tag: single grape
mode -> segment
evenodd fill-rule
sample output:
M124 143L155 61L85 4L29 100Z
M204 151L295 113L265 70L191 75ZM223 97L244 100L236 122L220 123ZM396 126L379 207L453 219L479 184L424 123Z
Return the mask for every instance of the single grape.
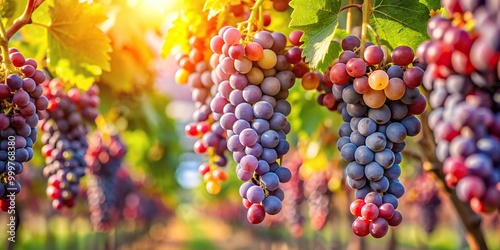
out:
M252 204L248 210L247 215L247 219L250 223L254 224L258 224L262 222L264 220L265 216L265 211L262 205L258 204Z
M403 67L408 65L412 62L414 58L414 54L412 49L410 47L406 46L397 46L392 52L391 56L392 60L396 65L401 66Z
M381 238L387 234L389 227L388 221L383 218L375 218L370 225L369 230L371 235L375 238Z
M385 71L381 70L375 70L369 75L368 80L369 85L372 89L377 90L382 90L386 88L389 82L389 77Z

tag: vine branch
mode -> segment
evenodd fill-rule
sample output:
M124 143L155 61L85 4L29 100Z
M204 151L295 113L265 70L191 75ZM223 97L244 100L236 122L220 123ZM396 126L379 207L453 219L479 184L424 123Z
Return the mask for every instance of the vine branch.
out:
M378 46L382 45L381 44L380 38L378 34L370 24L367 24L367 28L373 33L376 39Z
M369 0L365 0L363 1L362 10L362 25L361 36L360 53L359 55L361 59L364 59L364 52L367 34L367 27L369 23L369 18L371 10L371 1Z
M360 10L362 10L362 5L360 4L353 4L353 0L350 0L350 4L344 6L338 11L341 12L347 9L350 11L353 9L351 8L356 8Z
M32 23L32 14L36 8L37 8L45 1L43 0L28 0L28 2L25 9L23 14L18 18L14 21L13 25L7 30L5 38L7 41L24 26L28 24Z
M349 8L346 16L346 31L350 33L352 28L352 8ZM349 0L349 5L352 5L354 1L355 0ZM342 7L344 8L347 6Z
M238 30L242 31L243 34L246 34L245 41L245 43L248 43L251 36L248 34L251 34L252 30L252 25L254 25L256 17L257 17L260 10L261 10L261 6L264 1L265 0L257 0L253 6L252 5L251 12L249 18L245 21L238 24ZM243 32L243 25L247 24L246 28L246 32Z

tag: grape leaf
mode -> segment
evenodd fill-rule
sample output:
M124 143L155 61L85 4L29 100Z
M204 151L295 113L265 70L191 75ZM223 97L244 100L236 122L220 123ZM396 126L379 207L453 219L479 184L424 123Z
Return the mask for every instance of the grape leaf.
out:
M188 29L189 31L189 22L179 17L172 22L172 26L169 28L163 41L161 52L162 56L165 57L169 55L172 51L174 47L178 46L180 50L185 52L189 51L189 46L188 42L189 36Z
M206 0L204 7L203 6L203 11L205 11L209 10L208 19L210 19L215 16L221 12L225 10L226 6L230 5L229 4L233 5L237 5L241 3L241 1L239 0Z
M107 19L102 8L99 4L92 4L82 3L77 0L55 0L53 6L50 6L49 11L51 18L51 22L48 26L48 45L49 49L48 56L49 67L55 71L57 76L77 85L80 88L85 89L89 88L96 78L101 75L103 70L110 71L109 54L111 47L110 42L106 35L96 26Z
M324 59L320 62L318 63L317 68L319 70L324 73L329 66L331 66L332 62L337 58L338 58L342 50L340 43L336 41L338 39L335 39L335 40L331 42L329 46L328 51L325 55ZM348 34L345 30L341 29L336 29L335 33L334 38L338 38L341 39L348 35Z
M419 0L419 2L425 5L430 10L439 10L441 7L440 1L434 0Z
M324 59L317 64L316 69L324 73L328 67L332 65L333 60L334 60L339 57L342 50L340 43L335 41L332 41L329 46L328 49L327 53L325 54Z
M403 45L416 49L419 44L428 38L426 30L426 25L429 18L429 11L425 5L416 0L376 0L370 18L370 24L374 29L378 35L382 43L393 49L398 46ZM375 42L375 41L372 37L372 41Z
M336 46L332 41L335 35L338 24L338 16L341 5L340 1L330 0L294 0L289 3L294 9L291 15L290 27L302 30L304 34L301 39L304 43L301 47L303 50L303 55L311 68L316 68L324 72L329 64L330 65L334 58L338 55L340 46Z
M200 38L204 38L212 35L208 33L213 31L209 28L214 26L206 22L220 23L224 22L224 16L222 12L215 18L207 21L207 13L202 11L203 7L203 1L192 1L190 2L186 1L180 8L180 14L173 19L170 23L172 24L169 28L163 41L161 55L164 57L168 56L172 52L174 48L178 49L184 53L188 53L190 49L189 43L190 36L196 36Z

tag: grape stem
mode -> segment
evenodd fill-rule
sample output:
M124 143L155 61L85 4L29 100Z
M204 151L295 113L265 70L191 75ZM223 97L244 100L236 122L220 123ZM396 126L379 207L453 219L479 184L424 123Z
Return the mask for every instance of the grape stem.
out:
M349 8L346 17L346 29L350 34L352 27L352 8ZM344 6L341 10L348 6L353 4L354 0L349 0L349 5ZM359 8L359 3L358 5L358 10Z
M250 35L253 29L252 29L255 21L260 9L260 7L264 1L265 0L257 0L253 6L252 5L252 10L248 19L249 20L247 20L243 22L238 25L238 28L241 32L241 25L247 24L246 31L245 43L249 43L252 36Z
M364 52L366 40L367 32L367 27L369 23L369 19L371 12L371 1L369 0L364 0L363 3L362 8L363 6L362 13L362 23L361 38L361 42L360 46L359 55L361 59L364 59Z
M362 10L362 5L360 4L353 4L353 0L350 0L350 4L344 6L338 11L341 12L347 9L348 9L350 13L352 9L352 8L356 8L360 10Z
M45 1L43 0L28 0L28 2L25 9L23 14L18 18L14 21L13 25L7 30L6 35L5 37L7 41L18 31L24 26L28 24L32 23L32 14L36 8L37 8Z
M378 46L380 46L381 45L380 38L379 36L370 24L367 24L367 28L373 33L376 39Z

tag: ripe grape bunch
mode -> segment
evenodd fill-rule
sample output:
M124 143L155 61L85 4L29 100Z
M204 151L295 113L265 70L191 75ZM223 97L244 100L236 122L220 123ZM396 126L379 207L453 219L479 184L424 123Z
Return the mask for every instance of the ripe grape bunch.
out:
M182 84L188 84L192 92L192 99L195 103L196 110L193 115L194 122L187 124L185 128L185 134L191 137L199 138L193 146L195 154L208 154L209 161L200 165L199 170L206 183L206 191L212 194L216 194L220 192L221 188L221 183L227 179L227 173L221 167L226 167L227 161L225 154L226 150L226 139L224 135L224 131L221 127L218 121L214 119L209 105L212 98L212 93L216 92L217 88L212 81L211 73L212 69L209 64L206 51L209 51L208 46L209 39L203 38L199 38L195 36L191 36L188 43L191 47L189 54L177 54L177 64L182 67L177 70L175 77L177 83ZM209 30L215 31L215 23L209 22Z
M333 198L333 194L329 188L328 183L330 179L330 174L324 170L316 172L310 177L304 181L304 192L307 199L308 208L308 213L311 220L311 225L312 229L317 230L322 230L325 226L328 221L329 216L331 215L329 207L331 203Z
M415 136L421 131L421 124L419 119L414 116L423 112L426 105L426 99L419 91L417 87L421 84L424 74L423 65L414 60L414 53L411 48L404 46L395 47L390 56L384 55L384 51L379 47L368 42L363 52L359 51L360 41L358 37L351 35L344 38L341 43L343 51L334 63L329 72L330 79L333 84L332 93L338 103L338 108L344 122L339 128L339 138L337 145L343 159L349 163L346 168L347 182L351 188L356 189L355 198L350 207L351 213L358 217L352 225L353 231L357 236L365 236L369 234L376 238L384 237L388 230L388 226L397 226L401 223L402 217L401 213L396 210L398 206L398 200L405 192L404 186L398 181L401 171L399 164L403 158L401 152L406 144L405 140L407 136ZM358 56L362 52L364 60Z
M288 152L290 146L286 139L286 135L290 130L290 125L286 117L291 111L290 103L286 102L289 92L295 81L295 76L290 70L290 65L285 56L287 39L283 34L275 32L259 31L254 34L246 34L233 27L225 26L212 39L210 43L211 48L214 53L211 58L212 78L218 87L218 91L210 104L214 117L219 118L220 125L227 131L227 147L233 154L233 158L237 162L236 171L238 178L244 182L239 189L245 207L249 209L247 215L248 221L254 224L258 224L264 220L266 214L277 214L282 209L283 191L279 186L279 182L284 183L290 181L291 173L288 168L280 166L278 159Z
M419 213L418 222L425 231L428 234L432 233L435 229L438 222L440 218L439 214L439 210L441 203L441 199L439 195L439 189L434 178L432 178L430 174L424 172L415 179L413 187L410 191L411 195L409 196L414 199L413 204L417 210L417 213Z
M117 211L118 215L118 221L126 217L127 212L125 209L127 205L127 197L131 194L133 194L138 191L138 189L135 184L126 168L123 166L117 170L116 175L115 185L116 189L115 194L116 200L114 205Z
M49 81L46 81L42 84L44 93L48 99L47 117L38 125L43 132L42 139L43 146L42 149L42 154L45 158L46 167L43 170L44 175L48 178L48 186L46 190L47 195L52 201L52 207L58 210L64 207L71 207L75 204L75 199L79 191L79 186L80 178L84 177L87 164L84 158L88 146L87 137L88 129L87 124L94 123L98 114L97 107L100 101L98 96L99 90L97 86L93 86L87 91L82 91L74 87L66 91L63 88L63 83L59 78L55 78Z
M472 209L477 213L494 212L500 208L500 151L500 103L498 98L500 91L498 87L500 83L500 1L465 1L442 1L450 16L434 16L429 20L427 28L431 40L421 44L417 50L418 59L429 64L424 77L424 86L432 91L429 98L433 110L429 116L429 127L433 130L436 143L436 156L442 163L447 185L456 188L457 195L462 201L470 203Z
M95 229L101 231L107 231L113 226L118 216L118 211L116 206L118 202L116 199L118 193L117 176L118 171L122 164L122 161L126 153L126 146L121 140L118 135L111 135L99 132L95 132L89 140L90 142L85 159L88 164L88 169L90 173L87 190L87 194L89 209L91 214L90 217L91 222Z
M20 174L23 170L23 163L31 160L34 154L32 147L37 138L37 130L36 126L39 120L44 117L43 112L48 107L48 99L43 95L43 89L40 84L45 80L45 75L43 71L37 69L37 62L30 58L26 59L16 48L9 48L9 58L2 58L2 66L0 90L1 107L0 120L0 134L1 138L0 151L0 172L3 176L0 180L0 195L2 204L8 203L8 200L13 200L20 191L22 186L16 181L16 175Z

